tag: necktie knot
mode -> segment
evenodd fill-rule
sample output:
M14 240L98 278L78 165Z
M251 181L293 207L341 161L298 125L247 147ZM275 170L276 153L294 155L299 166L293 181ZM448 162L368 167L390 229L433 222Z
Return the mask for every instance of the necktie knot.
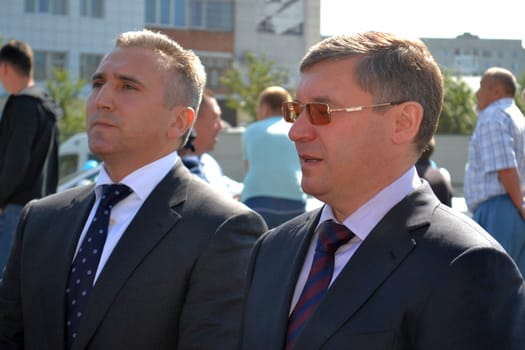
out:
M334 254L338 248L346 243L353 237L354 237L354 233L347 228L346 226L339 224L332 220L327 220L320 224L318 228L319 234L319 238L316 250L319 251L330 254Z
M107 207L111 208L111 207L131 194L132 190L126 185L122 184L108 184L102 186L102 194L101 199L100 206Z

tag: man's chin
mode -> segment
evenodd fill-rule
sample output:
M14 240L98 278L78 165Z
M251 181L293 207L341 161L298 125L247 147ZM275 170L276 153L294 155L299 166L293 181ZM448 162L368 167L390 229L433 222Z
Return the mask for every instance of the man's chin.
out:
M310 181L306 180L303 178L301 185L303 192L316 198L320 199L326 191L325 185L321 184L317 181Z

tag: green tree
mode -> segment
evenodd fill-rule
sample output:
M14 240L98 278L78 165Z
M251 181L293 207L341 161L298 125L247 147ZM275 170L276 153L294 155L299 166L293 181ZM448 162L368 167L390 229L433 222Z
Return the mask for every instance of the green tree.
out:
M250 52L245 52L245 63L246 74L239 68L234 66L227 70L224 76L220 78L221 83L228 88L229 93L226 96L226 102L227 106L235 110L245 112L248 116L248 120L243 120L243 122L250 122L255 120L256 114L258 96L263 89L272 85L282 85L288 81L288 74L283 71L275 69L274 62L263 55L259 57Z
M457 76L453 76L448 72L443 72L444 78L444 85L445 87L443 109L440 116L437 133L444 134L460 134L467 135L472 133L476 124L475 99L473 91L464 80Z
M516 100L516 103L523 113L525 114L525 98L524 94L525 90L525 71L518 79L519 88L517 92L515 100Z
M85 101L79 98L80 93L86 83L83 79L78 78L74 79L70 78L68 70L54 69L54 79L45 82L46 87L50 94L60 106L63 112L63 115L59 122L60 136L60 142L64 141L76 133L81 132L85 130Z

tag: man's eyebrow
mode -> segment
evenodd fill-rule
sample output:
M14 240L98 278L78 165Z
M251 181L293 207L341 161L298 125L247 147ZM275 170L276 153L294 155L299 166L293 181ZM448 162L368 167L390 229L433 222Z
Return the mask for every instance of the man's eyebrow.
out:
M130 82L138 85L142 87L144 87L144 85L141 81L136 78L132 76L121 74L115 74L114 76L119 80L125 81L126 82Z
M138 85L144 87L144 85L141 81L136 78L135 77L123 74L114 74L115 77L119 80L126 82L130 82ZM95 73L92 78L92 80L105 79L106 79L106 74L102 73Z
M105 75L102 73L94 73L91 79L92 81L102 79L104 79Z

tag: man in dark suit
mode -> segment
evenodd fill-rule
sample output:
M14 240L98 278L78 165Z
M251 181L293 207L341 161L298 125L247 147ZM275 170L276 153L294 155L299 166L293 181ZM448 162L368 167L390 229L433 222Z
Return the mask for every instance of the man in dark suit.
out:
M238 341L246 267L253 242L266 228L262 218L238 202L226 198L189 172L181 163L176 151L186 140L202 95L205 79L204 69L197 56L163 35L145 30L120 34L115 47L102 61L94 74L87 104L87 129L90 149L105 162L95 186L80 187L30 203L23 209L14 244L0 289L0 349L232 349Z
M240 348L247 350L305 349L419 349L424 350L463 349L523 349L525 342L525 285L516 265L495 240L469 218L440 203L429 186L418 177L414 164L435 130L443 99L443 80L438 67L425 45L420 41L400 38L386 33L369 32L328 38L311 48L301 62L301 75L295 101L283 103L283 117L294 124L288 134L294 142L301 161L303 189L325 203L322 208L293 219L262 236L256 244L249 269L249 278Z

